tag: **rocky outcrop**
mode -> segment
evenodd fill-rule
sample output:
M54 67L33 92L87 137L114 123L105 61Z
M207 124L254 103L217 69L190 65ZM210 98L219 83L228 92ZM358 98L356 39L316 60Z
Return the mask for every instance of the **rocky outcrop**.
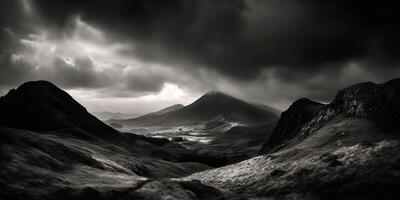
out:
M260 152L262 154L266 152L270 151L274 149L276 150L285 145L285 141L290 139L296 136L297 132L299 132L301 127L308 122L312 120L315 115L324 107L324 105L310 100L305 98L296 101L284 112L282 113L277 125L274 130L273 133L267 142L265 143Z
M400 122L400 79L395 79L382 84L375 84L370 82L358 84L345 89L339 92L334 100L329 107L336 111L335 112L344 114L348 116L353 116L364 117L369 118L375 120L379 120L384 119L385 121L389 120L389 122Z
M375 122L383 128L387 130L393 130L399 127L400 117L400 79L395 79L385 83L377 84L371 82L367 82L354 85L339 91L334 99L330 104L324 105L305 99L301 99L292 104L287 111L283 112L277 126L269 139L259 153L264 154L276 150L280 147L285 146L285 142L297 136L306 136L321 128L327 123L339 115L346 117L364 118Z

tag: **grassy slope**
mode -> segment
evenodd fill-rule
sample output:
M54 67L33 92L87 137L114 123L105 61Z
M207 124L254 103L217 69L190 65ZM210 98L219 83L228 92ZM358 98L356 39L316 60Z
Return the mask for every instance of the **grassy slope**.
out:
M199 180L203 183L224 190L251 197L297 198L337 198L348 198L357 197L361 199L383 197L391 197L399 194L396 188L400 187L400 168L398 164L400 160L400 142L395 133L385 133L378 129L372 122L361 119L348 119L338 116L327 125L314 133L301 142L273 154L260 156L235 164L194 174L187 177L183 180Z

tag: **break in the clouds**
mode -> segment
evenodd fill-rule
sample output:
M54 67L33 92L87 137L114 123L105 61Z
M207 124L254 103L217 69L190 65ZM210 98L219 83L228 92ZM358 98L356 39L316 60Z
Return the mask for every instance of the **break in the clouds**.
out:
M400 30L398 6L396 1L372 1L260 0L175 0L170 1L152 0L124 0L118 1L96 0L6 0L1 2L1 18L0 83L3 88L12 87L22 82L34 79L47 79L69 90L93 109L136 110L130 104L140 105L143 111L162 107L170 103L187 103L208 90L220 90L251 101L264 103L281 109L297 98L308 97L326 102L334 95L336 90L349 84L368 80L380 82L400 75L399 65L400 41L398 37Z

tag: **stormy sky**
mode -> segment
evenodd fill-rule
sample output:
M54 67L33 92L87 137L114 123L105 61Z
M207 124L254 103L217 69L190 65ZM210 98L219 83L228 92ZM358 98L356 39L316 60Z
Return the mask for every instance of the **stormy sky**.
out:
M400 22L399 7L395 1L293 0L89 0L1 0L0 5L0 94L4 95L8 90L26 81L42 79L51 81L68 92L91 111L110 111L144 113L177 103L188 104L206 92L212 90L222 91L251 102L261 103L284 110L296 99L305 97L324 102L330 101L338 90L351 84L364 81L382 82L400 76Z

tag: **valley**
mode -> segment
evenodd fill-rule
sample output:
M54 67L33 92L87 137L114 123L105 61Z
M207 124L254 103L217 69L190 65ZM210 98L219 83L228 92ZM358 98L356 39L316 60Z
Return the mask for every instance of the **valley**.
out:
M398 195L400 151L399 123L400 117L400 79L395 79L382 84L360 83L339 91L331 103L323 104L307 99L298 99L279 118L276 114L222 93L208 93L188 106L174 106L161 112L156 112L132 119L107 120L105 124L92 115L69 95L48 81L27 82L0 98L0 171L2 188L0 195L2 199L211 199L374 199L379 198L390 199ZM121 125L113 128L108 125Z
M120 120L114 119L105 122L122 132L135 133L149 137L164 138L177 143L191 150L204 154L217 156L228 163L232 163L246 159L255 156L263 145L263 141L266 141L272 132L278 118L278 114L271 112L272 108L265 106L263 108L243 101L228 95L220 92L213 91L205 94L197 100L187 106L179 105L175 105L136 118Z

